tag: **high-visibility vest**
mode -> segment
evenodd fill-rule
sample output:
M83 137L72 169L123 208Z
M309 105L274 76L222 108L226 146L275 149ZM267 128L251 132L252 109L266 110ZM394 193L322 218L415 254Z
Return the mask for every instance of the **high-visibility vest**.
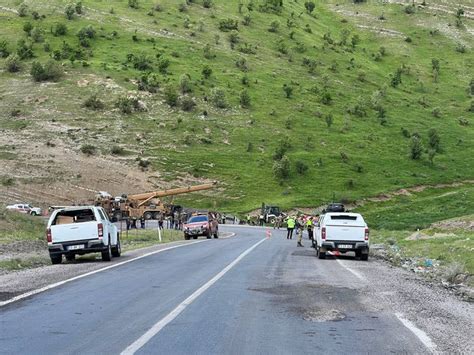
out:
M287 224L288 228L294 228L295 226L295 220L291 218L290 217L287 221Z

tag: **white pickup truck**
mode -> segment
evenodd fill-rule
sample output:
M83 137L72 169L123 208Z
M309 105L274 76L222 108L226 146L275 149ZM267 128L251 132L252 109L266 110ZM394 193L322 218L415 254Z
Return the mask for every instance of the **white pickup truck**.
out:
M344 253L351 251L355 253L361 260L368 260L369 248L369 229L362 216L356 213L338 212L327 213L321 216L315 231L314 246L316 249L316 255L321 259L325 259L327 251L337 251Z
M74 260L76 254L82 255L88 253L101 252L103 261L110 261L112 256L119 257L121 253L120 236L117 228L109 219L104 209L100 207L90 206L81 206L79 207L68 207L56 210L52 214L48 222L46 234L50 257L53 264L58 264L62 262L62 255L65 255L67 260Z

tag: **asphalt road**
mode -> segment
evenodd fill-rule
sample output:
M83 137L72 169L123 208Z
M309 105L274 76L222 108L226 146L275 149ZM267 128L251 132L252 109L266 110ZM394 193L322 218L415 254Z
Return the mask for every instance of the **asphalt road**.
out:
M427 353L430 344L411 330L389 309L382 308L371 295L371 281L359 270L351 269L352 265L368 268L371 264L349 258L318 260L306 239L306 248L296 248L296 240L286 240L282 232L272 230L273 235L265 240L265 229L225 226L220 229L238 233L234 238L205 241L162 252L74 281L0 308L0 354L117 354L122 352L144 354L233 354L386 353Z

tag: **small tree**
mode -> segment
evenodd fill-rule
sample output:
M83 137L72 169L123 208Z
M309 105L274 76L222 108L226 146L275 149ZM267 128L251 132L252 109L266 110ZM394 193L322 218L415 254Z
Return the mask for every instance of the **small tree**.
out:
M8 45L7 41L3 40L1 40L0 43L0 58L7 58L10 54L10 50L8 49Z
M137 9L139 8L139 4L138 0L128 0L128 6L133 9Z
M33 28L33 25L29 21L25 23L24 23L23 27L23 31L28 35L26 36L30 36L31 32Z
M429 145L429 147L437 153L440 152L441 148L440 143L440 137L436 129L432 128L428 131Z
M202 70L202 74L205 79L209 79L212 74L212 69L207 65L206 64Z
M400 68L398 68L392 77L391 82L391 86L395 88L400 84L402 83L402 69Z
M228 104L226 98L225 92L223 89L216 87L211 90L211 95L210 93L211 101L215 107L220 108L222 109L227 108Z
M421 141L421 140L417 135L413 135L411 140L410 153L410 158L414 160L418 160L421 159L423 152L423 147Z
M189 74L185 73L180 76L179 83L179 89L182 94L186 94L192 92L192 88L191 79Z
M73 20L75 13L75 7L71 4L70 4L66 6L65 11L65 15L68 20Z
M290 162L289 158L285 155L284 155L281 160L277 161L274 162L273 167L273 173L276 178L281 180L286 179L290 176Z
M432 69L435 83L436 81L437 83L438 79L440 70L440 64L438 59L432 59Z
M21 70L20 58L15 54L10 54L12 55L8 56L5 62L5 70L11 73L17 72Z
M251 100L250 95L249 95L247 90L245 89L241 91L239 99L241 107L244 108L249 108L251 105Z
M21 3L18 9L18 16L21 17L26 17L28 13L28 7L25 3Z
M333 122L333 118L332 114L327 114L325 117L325 121L327 125L328 129L329 128L332 126Z
M83 6L81 1L80 1L75 4L75 9L76 13L80 15L81 14L83 13Z
M52 30L53 35L56 36L63 36L67 34L67 27L65 24L61 23L57 23Z
M296 170L299 175L303 175L307 172L309 168L307 164L302 161L298 160L295 164Z
M308 1L304 3L306 10L310 15L312 13L315 7L315 3L311 1Z
M169 85L167 87L166 85L164 92L165 98L165 102L171 107L176 107L178 103L178 94L176 90L173 86Z
M286 98L288 98L288 99L292 97L293 91L293 87L291 85L285 84L283 86L283 90L285 94Z

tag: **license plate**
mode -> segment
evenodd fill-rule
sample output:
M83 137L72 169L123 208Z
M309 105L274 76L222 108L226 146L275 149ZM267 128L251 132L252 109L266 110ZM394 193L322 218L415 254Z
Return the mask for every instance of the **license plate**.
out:
M352 249L353 247L352 245L348 245L342 244L337 246L339 247L337 248L342 249Z
M84 245L72 245L68 247L68 250L74 250L83 249L84 247Z

